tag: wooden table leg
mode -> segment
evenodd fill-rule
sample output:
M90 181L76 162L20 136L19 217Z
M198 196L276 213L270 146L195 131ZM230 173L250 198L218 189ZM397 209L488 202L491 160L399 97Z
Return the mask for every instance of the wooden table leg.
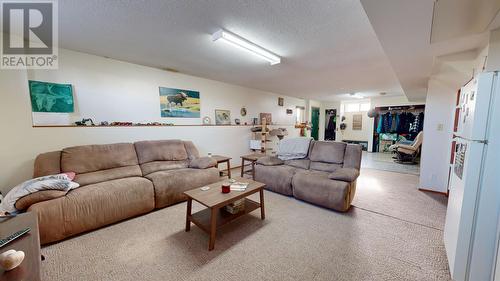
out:
M261 215L261 219L263 220L265 219L265 215L264 198L264 190L262 189L260 189L260 203Z
M227 163L227 168L228 178L231 178L231 171L230 164L230 160L228 160Z
M245 176L244 175L244 170L245 160L246 159L242 158L241 167L241 177Z
M209 247L209 251L213 250L214 249L216 234L216 221L218 208L211 208L211 215L210 232Z
M186 226L185 231L188 232L190 231L191 222L190 218L191 220L192 203L192 199L190 198L188 198L187 203L186 221Z
M252 167L252 180L255 180L255 161L252 161L252 165L251 163Z

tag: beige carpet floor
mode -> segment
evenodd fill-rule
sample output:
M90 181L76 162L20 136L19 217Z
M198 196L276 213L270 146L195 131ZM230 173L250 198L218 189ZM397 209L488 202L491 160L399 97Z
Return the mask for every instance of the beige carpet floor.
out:
M219 231L214 251L209 252L207 235L194 225L189 233L184 232L185 203L166 208L61 242L41 249L46 258L43 264L43 280L176 280L339 280L450 280L442 238L443 217L446 209L445 201L431 197L415 190L418 178L416 176L364 169L359 182L355 206L348 213L338 213L270 192L265 192L266 208L266 220L260 220L258 211L238 220Z

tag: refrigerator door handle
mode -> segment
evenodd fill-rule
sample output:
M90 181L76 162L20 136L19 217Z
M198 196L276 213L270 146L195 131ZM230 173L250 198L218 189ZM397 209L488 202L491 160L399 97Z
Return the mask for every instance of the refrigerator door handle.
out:
M457 138L468 141L473 142L475 142L483 144L488 144L488 140L487 140L471 139L458 136L455 135L455 138Z

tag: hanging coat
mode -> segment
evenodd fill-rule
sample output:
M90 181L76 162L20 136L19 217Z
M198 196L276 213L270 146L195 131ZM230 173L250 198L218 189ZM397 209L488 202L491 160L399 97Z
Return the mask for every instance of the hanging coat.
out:
M396 117L397 119L397 114L392 114L391 121L391 125L390 132L393 133L397 131L397 124Z
M423 131L424 121L424 112L421 112L418 116L418 132Z
M380 114L378 116L378 121L377 128L376 130L378 134L382 133L383 127L383 116L384 115Z
M387 112L389 113L384 114L383 117L383 133L389 133L391 128L392 122L392 118L391 113Z

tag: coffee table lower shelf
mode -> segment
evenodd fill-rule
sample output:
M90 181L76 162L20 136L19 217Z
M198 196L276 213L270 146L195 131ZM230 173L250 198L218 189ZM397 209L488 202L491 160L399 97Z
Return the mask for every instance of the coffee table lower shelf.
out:
M217 213L216 224L217 228L222 226L236 219L257 209L261 207L259 203L245 197L245 209L235 214L232 214L226 211L222 207ZM206 232L210 234L211 224L210 226L211 218L211 208L207 208L202 210L191 215L190 221L199 227Z
M244 191L233 191L229 193L221 193L221 185L227 181L221 181L208 185L209 189L205 189L197 188L183 192L187 197L186 226L185 231L189 232L191 228L191 222L209 234L209 251L214 250L217 228L221 227L257 209L260 209L261 215L261 219L265 220L264 193L265 184L248 179L238 177L234 179L239 182L249 183L247 187ZM238 213L232 214L224 210L224 207L240 199L244 199L245 208ZM192 214L192 203L193 199L207 208L196 213ZM259 193L260 198L259 202L253 201L247 197L255 193Z

